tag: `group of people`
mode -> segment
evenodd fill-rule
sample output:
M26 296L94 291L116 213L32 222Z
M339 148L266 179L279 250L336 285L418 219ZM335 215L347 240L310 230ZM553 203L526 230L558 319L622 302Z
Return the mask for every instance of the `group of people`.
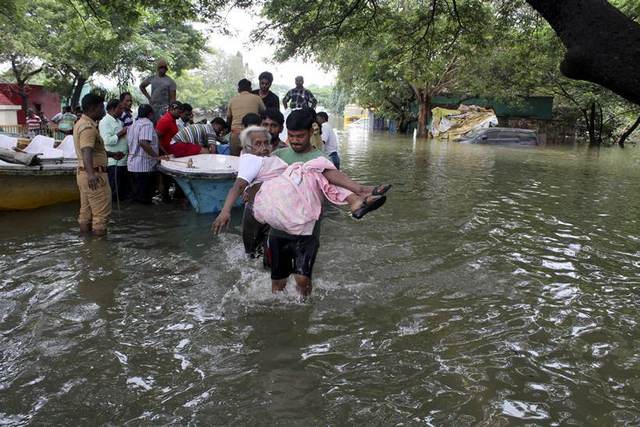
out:
M289 276L293 275L299 295L303 298L311 294L312 286L312 273L319 246L320 221L324 200L339 205L348 205L353 217L358 219L383 205L391 185L365 186L355 182L338 169L324 152L313 146L311 142L318 116L312 109L305 108L291 112L287 118L287 145L279 149L273 142L273 136L267 128L258 126L249 126L239 134L242 148L237 179L227 197L222 210L211 227L218 234L230 224L231 210L236 200L242 195L245 201L242 228L243 241L247 255L254 257L261 252L265 260L264 264L271 269L272 291L276 293L285 290Z
M71 106L65 106L62 111L56 114L50 119L47 118L42 110L36 106L36 108L28 108L26 115L26 119L27 133L31 136L46 134L48 129L59 134L57 136L61 138L72 133L74 124L82 116L82 111L79 106L73 112Z
M304 88L304 78L296 77L296 87L290 90L282 100L282 105L292 110L286 121L286 142L281 139L285 123L278 96L270 90L274 75L266 71L259 76L260 88L253 91L249 80L243 79L238 82L238 94L228 102L227 120L217 117L209 122L193 123L193 110L190 105L176 101L176 83L167 75L168 65L162 60L157 63L157 74L144 80L139 87L149 102L138 107L135 119L132 109L133 96L127 92L107 102L105 111L103 97L90 93L82 99L82 115L73 125L73 138L79 161L77 180L81 198L79 221L81 231L101 235L106 234L112 201L130 198L134 201L149 204L158 188L162 192L168 188L170 178L156 174L157 163L164 156L181 157L206 153L226 154L240 156L238 178L213 226L214 231L220 232L229 224L231 207L242 193L246 201L243 219L243 240L247 253L252 256L263 253L267 264L271 269L273 292L284 290L288 276L293 274L301 297L311 293L311 275L319 245L319 223L324 199L336 204L348 204L353 217L359 218L383 205L390 185L364 186L353 181L341 171L336 134L328 123L328 114L314 111L317 101L311 92Z

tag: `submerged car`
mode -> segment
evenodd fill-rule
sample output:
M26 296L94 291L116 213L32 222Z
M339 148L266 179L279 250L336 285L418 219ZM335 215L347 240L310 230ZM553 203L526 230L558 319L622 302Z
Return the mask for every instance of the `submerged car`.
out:
M539 145L540 142L536 131L527 129L491 127L475 130L465 135L460 139L459 143L476 144L489 144L512 145Z

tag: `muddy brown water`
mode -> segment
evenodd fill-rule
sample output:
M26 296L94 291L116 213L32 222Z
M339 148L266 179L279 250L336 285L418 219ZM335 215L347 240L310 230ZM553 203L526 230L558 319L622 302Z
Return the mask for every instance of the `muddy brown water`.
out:
M234 232L213 238L208 231L212 216L199 216L175 206L121 206L107 239L83 239L76 234L75 204L0 215L0 425L180 425L243 424L324 425L363 424L484 425L636 425L640 423L640 192L640 156L636 149L524 148L473 146L377 135L355 130L340 134L343 166L356 180L394 183L387 206L360 222L354 221L341 209L330 208L324 220L312 300L298 304L293 293L273 298L268 277L257 261L245 261L238 227L240 212L234 212Z

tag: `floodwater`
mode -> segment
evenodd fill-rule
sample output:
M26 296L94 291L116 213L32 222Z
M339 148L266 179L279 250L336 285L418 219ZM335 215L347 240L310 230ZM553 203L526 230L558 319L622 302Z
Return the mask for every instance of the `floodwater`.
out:
M76 235L75 204L0 215L0 425L180 425L189 424L376 425L413 424L436 425L639 425L640 419L640 154L637 149L515 148L460 145L367 134L356 130L341 135L343 167L356 179L371 183L390 182L395 185L384 208L359 222L333 207L323 222L321 248L314 274L315 289L309 303L297 303L294 292L273 298L269 278L259 262L244 260L236 212L233 232L216 238L209 234L210 215L199 216L176 206L121 206L107 239L85 239Z

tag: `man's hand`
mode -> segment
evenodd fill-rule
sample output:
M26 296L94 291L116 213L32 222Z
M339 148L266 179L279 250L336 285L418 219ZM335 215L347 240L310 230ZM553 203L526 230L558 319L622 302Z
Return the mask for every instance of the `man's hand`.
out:
M166 161L171 160L171 156L169 155L161 155L156 157L156 160L160 161L164 160Z
M127 134L128 127L123 127L117 134L118 137L121 137Z
M222 210L212 225L212 231L217 234L224 230L224 229L228 228L230 221L231 216L229 212L223 211Z
M87 172L88 184L89 188L92 190L96 190L98 189L101 182L102 181L100 177L96 175L92 171L92 173Z

